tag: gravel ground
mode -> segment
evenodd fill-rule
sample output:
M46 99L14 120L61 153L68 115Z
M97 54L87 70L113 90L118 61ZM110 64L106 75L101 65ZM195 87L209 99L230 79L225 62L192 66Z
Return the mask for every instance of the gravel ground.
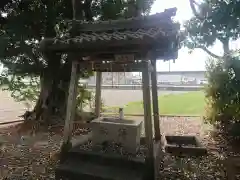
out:
M58 159L53 155L60 150L59 149L62 138L61 136L54 133L50 133L48 132L39 134L35 137L31 137L27 135L17 134L13 127L0 129L0 143L1 141L0 161L1 165L0 174L1 179L19 179L17 180L26 179L54 179L54 168ZM211 152L210 156L201 159L193 158L178 158L178 159L168 155L165 156L164 171L159 174L162 179L176 179L176 175L180 179L191 179L189 180L198 179L205 179L209 180L214 179L226 179L222 170L217 163L220 157L219 150L214 141L210 137L210 128L203 126L200 118L166 117L162 117L161 122L162 132L165 134L189 134L198 136L204 145L208 147Z

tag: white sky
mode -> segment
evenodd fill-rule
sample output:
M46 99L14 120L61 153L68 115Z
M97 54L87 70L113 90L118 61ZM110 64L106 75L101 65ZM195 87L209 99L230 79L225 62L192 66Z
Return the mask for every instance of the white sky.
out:
M204 51L198 49L194 50L192 54L188 54L188 49L184 48L180 50L179 49L178 58L174 64L171 60L170 65L170 70L173 71L192 71L205 70L205 60L206 62L208 56L207 55ZM193 16L189 3L189 0L156 0L152 8L152 9L151 13L155 13L164 11L164 9L175 7L177 7L177 14L175 19L179 21L181 23L189 19ZM160 60L159 60L157 64L157 71L169 71L169 62L164 62ZM221 44L216 43L212 49L211 47L211 51L215 53L220 55L222 53L222 49ZM235 42L231 44L233 49L239 47L239 43Z

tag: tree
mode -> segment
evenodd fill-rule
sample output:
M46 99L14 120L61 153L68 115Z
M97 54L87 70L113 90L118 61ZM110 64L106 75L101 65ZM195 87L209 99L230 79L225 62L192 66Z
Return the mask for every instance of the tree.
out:
M33 94L37 93L35 106L30 117L38 120L43 119L45 123L53 123L53 116L62 117L65 113L67 96L71 70L70 56L68 54L60 55L50 55L47 60L38 50L40 41L44 38L52 38L67 32L67 20L71 20L73 16L72 0L36 0L28 1L20 0L16 1L10 0L5 0L0 2L0 9L1 15L0 22L1 26L0 53L0 61L7 69L5 75L0 79L2 85L7 85L8 89L12 92L13 96L21 100L28 98L33 98ZM148 12L153 2L152 0L130 0L126 1L116 0L75 0L76 14L76 18L91 21L95 19L107 20L105 19L117 19L121 17L129 17ZM81 77L88 77L90 72L80 72Z
M229 54L231 51L229 44L232 40L237 40L240 35L240 2L233 0L205 0L199 4L194 0L189 0L192 11L195 16L185 23L186 33L187 37L184 43L189 49L199 48L205 51L209 55L214 58L220 59ZM218 40L222 45L224 53L223 56L218 55L211 52L208 48L216 43Z
M211 57L207 66L207 72L208 84L205 89L207 101L207 108L206 119L212 123L220 125L220 128L224 128L224 132L235 137L240 137L239 131L240 125L239 120L240 80L240 76L239 72L240 68L239 53L235 53L230 47L231 41L238 40L240 35L240 2L233 0L205 0L199 4L193 0L189 0L192 11L195 16L187 22L185 25L187 37L185 40L184 44L191 49L198 48L203 50ZM217 41L221 43L223 48L223 55L215 54L208 49L210 46L214 45Z

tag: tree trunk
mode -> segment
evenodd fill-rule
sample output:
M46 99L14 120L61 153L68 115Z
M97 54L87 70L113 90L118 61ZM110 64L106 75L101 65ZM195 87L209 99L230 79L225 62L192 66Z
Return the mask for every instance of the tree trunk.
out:
M72 64L67 61L62 67L60 63L60 57L56 57L59 59L51 60L49 61L48 68L43 74L40 78L40 92L38 100L32 112L29 112L27 116L25 116L25 120L35 120L45 125L49 125L64 124L64 122L66 107L70 78L71 66L68 66Z
M41 91L38 102L37 103L34 109L34 112L36 116L36 120L38 120L42 122L44 122L44 124L50 125L58 123L63 123L63 122L65 115L66 103L68 91L68 87L69 85L68 83L63 85L63 83L61 79L57 79L58 83L54 81L51 77L50 77L43 79L43 86L41 87Z

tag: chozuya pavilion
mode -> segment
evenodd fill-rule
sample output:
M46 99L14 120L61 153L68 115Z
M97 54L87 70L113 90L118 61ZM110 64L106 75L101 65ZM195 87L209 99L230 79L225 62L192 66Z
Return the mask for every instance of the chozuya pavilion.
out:
M41 42L41 50L46 57L55 54L67 54L71 57L72 65L72 69L68 99L67 112L64 133L64 140L62 150L64 155L59 165L56 170L56 179L67 179L124 180L148 180L155 179L156 174L161 162L161 135L160 131L156 71L156 60L169 60L176 59L178 55L180 25L171 19L176 13L176 8L172 8L156 14L128 19L115 20L91 22L80 21L73 19L70 25L70 32L75 32L68 36L46 39ZM142 72L142 83L144 114L144 120L138 119L126 119L122 116L118 117L105 117L100 115L101 93L101 79L102 72ZM96 87L95 112L96 118L88 124L93 130L88 136L80 137L78 144L72 145L71 138L76 102L76 90L79 71L96 71ZM152 118L151 105L153 110L153 121Z

